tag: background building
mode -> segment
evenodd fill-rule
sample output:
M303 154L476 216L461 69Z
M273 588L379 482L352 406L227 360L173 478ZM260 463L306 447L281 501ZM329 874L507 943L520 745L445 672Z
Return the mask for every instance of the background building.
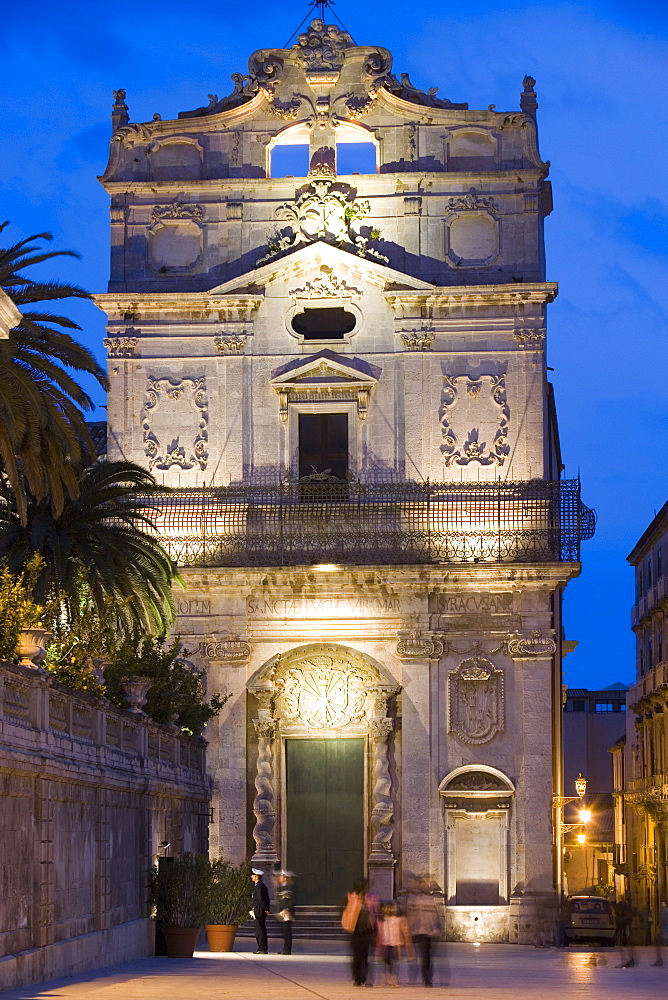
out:
M615 776L617 797L625 803L618 807L619 872L634 905L638 910L651 909L656 923L660 902L668 897L668 847L666 825L668 818L668 739L666 687L668 683L668 665L664 652L668 638L668 578L665 557L668 550L668 502L656 515L627 558L635 570L635 603L632 610L632 626L636 636L636 681L628 693L626 742L615 748Z
M396 78L387 49L355 45L344 31L315 19L293 48L258 50L230 96L170 120L131 125L123 91L116 92L110 160L102 181L111 197L112 250L109 292L96 298L109 315L109 454L141 462L177 491L157 514L158 533L184 568L177 628L208 672L210 689L233 695L207 735L216 799L212 846L237 860L249 852L270 873L279 863L299 872L301 901L333 906L362 872L381 896L393 896L412 872L429 874L443 887L451 938L532 942L551 938L562 851L552 823L552 794L561 790L561 593L579 569L579 544L593 532L594 517L579 501L579 483L562 481L553 393L545 372L546 309L558 287L545 280L543 223L552 206L547 164L538 153L534 80L525 76L519 111L471 110ZM285 150L303 162L285 175Z
M565 804L563 818L566 825L579 823L579 812L582 807L591 812L591 821L566 833L564 838L565 858L565 887L568 894L589 893L614 886L614 861L613 762L609 751L625 733L625 719L627 685L617 682L601 690L567 689L564 707L564 789L567 794L572 794L575 779L581 774L587 778L587 790L581 801ZM586 842L578 843L578 833L585 833Z

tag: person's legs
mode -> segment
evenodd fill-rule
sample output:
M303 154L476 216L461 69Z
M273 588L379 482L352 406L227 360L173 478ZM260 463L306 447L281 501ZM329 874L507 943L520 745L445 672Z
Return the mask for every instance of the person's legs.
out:
M283 954L291 954L292 946L292 921L289 920L284 921L282 926L283 934Z
M354 933L351 936L351 957L352 977L354 985L360 985L362 982L362 953L363 949L361 943L361 936Z
M432 977L432 962L431 958L432 938L426 935L422 935L420 941L421 969L422 980L425 985L431 985Z
M257 949L259 953L268 953L268 942L266 926L266 918L264 915L261 917L256 917L255 920L256 940L258 947Z

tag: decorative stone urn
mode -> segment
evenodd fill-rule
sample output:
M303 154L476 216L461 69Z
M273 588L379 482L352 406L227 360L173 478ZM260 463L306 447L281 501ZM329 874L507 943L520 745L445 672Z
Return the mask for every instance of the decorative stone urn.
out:
M19 664L32 669L40 669L40 665L46 656L46 646L54 634L39 627L23 628L19 633L16 648L19 658Z
M146 702L146 696L148 691L152 685L152 679L139 676L133 676L121 684L128 706L127 711L132 714L141 715L145 714L142 710Z

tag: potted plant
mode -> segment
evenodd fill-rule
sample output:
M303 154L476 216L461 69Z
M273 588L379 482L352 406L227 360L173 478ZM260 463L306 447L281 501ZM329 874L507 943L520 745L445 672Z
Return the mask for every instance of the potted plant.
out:
M206 905L206 928L210 951L232 951L238 925L248 919L251 902L251 861L247 860L237 867L222 858L210 860L210 874Z
M163 930L168 956L174 958L192 958L201 925L204 921L210 877L209 859L204 855L186 853L179 859L163 859L152 869L151 896L155 908L157 920Z

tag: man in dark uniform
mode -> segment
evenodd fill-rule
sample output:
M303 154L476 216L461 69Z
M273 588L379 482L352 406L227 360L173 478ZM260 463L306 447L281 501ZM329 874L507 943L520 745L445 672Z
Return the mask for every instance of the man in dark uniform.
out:
M270 902L267 888L262 879L263 871L258 869L252 869L252 880L254 884L252 895L252 905L255 925L256 939L258 947L254 954L268 954L268 942L266 924L266 918L270 911Z

